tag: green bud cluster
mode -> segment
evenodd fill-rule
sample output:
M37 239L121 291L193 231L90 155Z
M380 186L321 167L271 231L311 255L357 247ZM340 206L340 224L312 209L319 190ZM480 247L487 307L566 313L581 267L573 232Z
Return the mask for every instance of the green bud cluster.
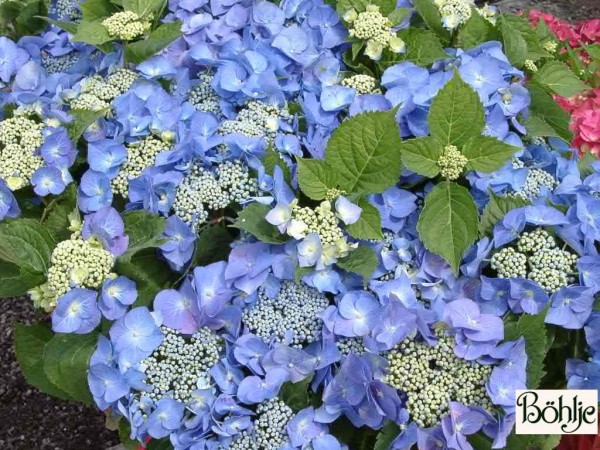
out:
M244 430L235 437L233 442L227 447L219 447L219 450L261 450L278 450L284 446L288 441L287 436L287 425L293 416L293 410L277 397L259 403L256 409L256 416L251 430Z
M550 53L555 53L558 47L558 46L557 42L551 40L543 43L542 46L544 49Z
M379 6L375 5L369 4L364 12L358 13L354 10L348 11L343 17L346 22L350 24L349 33L350 37L366 41L366 46L365 55L374 60L379 60L384 49L387 48L394 52L400 52L404 51L405 47L404 41L396 36L392 28L393 26L392 22L379 11Z
M115 13L102 21L102 24L106 29L111 37L117 38L126 41L131 41L142 36L151 29L151 17L144 20L137 14L132 11L121 11Z
M112 268L114 264L114 256L109 252L103 249L101 244L94 239L83 240L78 233L74 233L70 239L59 243L53 251L51 258L51 265L48 271L47 283L40 288L45 292L43 298L33 302L47 309L53 309L56 304L56 300L73 288L80 288L99 289L106 279L110 277Z
M74 98L70 100L71 109L99 111L110 107L113 100L118 96L126 92L134 81L139 77L134 71L127 69L119 69L107 77L103 77L99 75L94 75L81 81L80 86L80 93Z
M485 4L485 5L479 8L475 8L476 11L484 18L493 25L495 25L497 21L497 12L493 9L487 4Z
M19 189L30 184L33 173L44 165L43 159L39 154L38 149L42 146L44 139L42 131L45 126L25 116L17 116L0 121L0 177L6 180L8 187L12 190Z
M292 116L286 107L282 108L259 101L255 100L250 100L239 112L235 120L226 120L221 123L219 133L223 135L237 133L252 137L264 137L269 143L273 142L282 123L291 124Z
M452 145L447 145L437 162L440 169L440 174L445 178L449 180L454 180L460 177L464 168L468 162L468 159L460 152L456 146Z
M549 173L542 169L536 168L529 169L524 186L517 191L509 195L520 197L527 200L532 200L540 197L542 193L542 189L546 188L552 191L558 184L554 177ZM525 168L524 163L516 158L512 164L514 169Z
M214 113L218 118L222 116L219 97L212 87L212 83L214 76L206 73L199 75L199 83L194 86L188 93L188 100L198 111Z
M161 329L164 335L164 339L160 346L148 357L140 363L147 378L146 382L152 387L147 396L157 401L164 397L168 397L183 402L191 401L193 391L201 387L207 387L211 385L209 370L219 362L224 350L222 339L207 327L202 327L190 337L185 336L175 330L162 326Z
M44 67L49 74L53 74L61 72L64 72L68 70L79 61L80 55L78 51L74 51L65 55L55 56L45 52L42 52L41 57L43 67Z
M434 346L407 338L386 354L389 364L388 373L384 381L407 395L406 405L412 420L421 427L431 427L437 425L448 412L449 401L458 401L466 405L479 406L491 410L493 406L486 392L485 386L492 370L491 366L464 360L454 355L455 339L440 329L437 333L439 340Z
M379 88L377 79L371 76L364 74L359 74L346 78L341 81L341 85L347 87L354 88L359 95L370 94L381 94L381 90Z
M558 248L555 238L542 228L538 228L531 232L523 232L516 245L516 249L512 247L505 247L493 256L491 262L492 269L496 270L499 278L509 278L518 277L531 279L536 282L549 293L553 293L562 287L575 282L574 274L578 257L577 255L568 251Z
M437 7L443 19L445 19L446 27L450 29L454 29L468 21L471 16L474 4L473 0L434 0L434 3Z
M266 342L283 342L301 348L304 344L308 344L320 337L322 322L318 315L329 306L329 301L325 295L320 293L315 289L304 284L291 281L284 281L281 285L278 293L274 298L270 298L262 286L258 291L258 299L253 307L245 310L243 320L251 332L262 338Z
M531 72L535 73L536 72L538 71L538 68L533 60L528 59L524 61L524 67Z
M360 356L367 352L367 350L362 339L362 338L353 337L349 338L341 338L336 341L336 345L338 349L343 356L346 356L352 353L353 354Z
M77 5L79 2L75 0L57 0L51 8L58 21L75 21L81 19L81 13Z
M342 190L335 188L329 188L326 194L326 200L331 201L335 200L338 197L342 195L346 194L346 192Z
M154 165L158 154L170 150L170 144L155 136L149 135L140 141L133 143L127 144L127 160L123 165L117 175L111 181L112 190L126 199L128 195L130 180L134 179L140 176L145 169Z
M206 221L210 211L216 211L225 208L233 203L243 203L257 193L257 180L251 177L247 166L237 160L235 161L226 161L220 164L213 170L204 167L195 162L186 176L177 189L175 201L173 207L174 212L185 222L196 227Z
M345 239L342 229L340 228L338 219L333 211L329 201L324 201L314 209L307 207L301 207L297 204L293 205L292 212L292 218L305 226L304 232L306 235L314 232L318 234L323 245L336 245L337 242Z

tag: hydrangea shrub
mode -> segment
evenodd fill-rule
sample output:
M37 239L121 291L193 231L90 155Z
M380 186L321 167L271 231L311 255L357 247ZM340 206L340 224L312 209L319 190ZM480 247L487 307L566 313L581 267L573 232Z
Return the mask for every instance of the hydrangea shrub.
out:
M58 0L47 7L45 27L23 30L17 18L0 40L0 296L27 296L49 320L15 327L16 354L28 382L50 395L97 405L118 426L124 446L189 450L317 450L490 449L556 446L556 437L514 435L515 390L528 388L600 389L598 293L600 289L600 164L583 148L570 148L569 116L554 99L591 97L593 63L581 72L566 58L564 36L554 34L542 19L500 14L491 6L478 7L470 0L337 1L309 0L258 1L144 0Z

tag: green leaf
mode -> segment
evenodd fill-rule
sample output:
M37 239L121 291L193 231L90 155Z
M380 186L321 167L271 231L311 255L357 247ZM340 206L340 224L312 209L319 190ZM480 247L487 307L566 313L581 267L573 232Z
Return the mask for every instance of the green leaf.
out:
M68 239L73 232L69 230L70 222L68 215L77 209L77 186L72 182L62 194L51 201L45 209L41 222L42 224L54 238L58 242Z
M248 205L238 214L238 218L233 227L246 231L253 235L263 242L275 244L279 244L287 242L288 236L281 234L277 228L266 221L265 217L270 210L269 206L256 202Z
M82 20L87 22L98 21L112 15L113 13L118 11L117 6L110 2L105 0L87 0L79 4L82 14Z
M95 22L81 21L78 26L77 33L73 36L72 41L77 41L86 43L97 47L103 44L113 41L115 39L110 36L106 28L99 22Z
M484 128L485 122L484 110L478 95L460 76L456 70L453 78L440 90L432 102L428 118L431 135L444 145L452 144L460 148L472 137L480 136Z
M152 13L159 13L164 7L167 1L163 0L123 0L122 3L124 10L129 11L135 12L139 17L145 17Z
M140 446L140 442L130 438L131 432L131 427L129 423L124 417L119 420L118 428L119 438L122 446L127 450L137 450Z
M357 205L362 209L361 215L358 221L352 224L345 226L349 234L356 239L367 240L383 240L383 236L381 228L381 217L378 209L374 206L365 198L361 198L357 201Z
M591 164L599 160L592 153L588 152L580 156L577 163L582 179L594 173L594 171L591 166Z
M77 24L72 22L62 21L53 20L53 19L46 17L42 17L42 19L53 25L54 25L69 33L73 35L76 34L77 30Z
M88 388L87 377L88 363L91 355L96 348L98 333L93 332L84 335L58 333L53 336L45 346L43 367L46 375L51 382L75 400L85 403L92 403L92 398Z
M449 262L455 273L458 271L463 254L475 240L477 236L478 220L478 209L471 195L467 189L453 182L442 182L434 187L425 198L425 204L418 221L417 229L426 248L432 252L443 257Z
M377 436L376 442L373 450L389 450L393 442L398 436L400 432L399 426L395 423L391 421L387 421Z
M557 61L550 61L542 66L534 76L534 80L546 87L556 94L565 97L570 97L578 93L587 88L587 87L564 63Z
M291 174L290 169L285 161L282 157L282 154L276 151L270 146L267 149L262 161L265 169L265 172L269 175L274 176L274 171L276 166L280 168L283 172L284 180L289 183L291 182Z
M362 12L366 10L366 6L370 3L368 0L338 0L336 4L336 9L339 15L342 16L348 11L352 9L358 12Z
M403 165L408 169L414 172L429 178L435 177L439 172L438 160L443 152L443 147L440 142L431 137L424 137L401 142L401 156Z
M14 328L14 337L16 357L22 372L28 383L45 393L66 400L70 398L68 394L60 389L51 382L46 375L43 368L44 360L44 351L46 344L53 338L53 332L47 324L41 323L30 325L15 323Z
M558 133L543 117L538 114L531 113L527 119L524 124L526 128L528 137L561 137Z
M123 221L125 225L125 232L129 239L127 251L119 257L120 262L130 262L132 256L145 249L158 247L166 242L163 232L166 225L166 221L163 217L151 214L146 211L138 210L140 211L133 211L123 214Z
M398 31L397 35L406 43L406 53L400 55L404 60L412 62L420 66L425 67L429 66L440 59L448 57L438 37L430 31L423 29L411 27Z
M289 381L284 383L279 391L278 396L282 401L296 413L311 405L310 400L309 391L311 382L313 377L309 376L298 382L294 383Z
M538 387L541 380L545 373L544 368L544 359L548 350L547 341L546 327L544 322L548 305L542 313L535 315L524 314L519 317L518 321L513 321L505 323L505 340L510 341L517 340L523 336L525 342L526 352L528 357L527 366L527 388L534 389Z
M479 236L491 236L495 225L497 223L511 210L529 205L531 203L526 200L519 197L502 197L498 196L492 192L490 192L490 198L483 211L479 225Z
M162 24L145 39L127 45L126 50L127 61L134 64L139 64L158 53L176 39L182 35L181 30L181 22L177 21L168 23Z
M0 261L0 298L14 297L26 295L27 291L45 282L46 276L40 273L30 273L27 269L18 267L18 266L4 261Z
M32 0L34 1L19 2L19 8L16 17L12 19L12 24L17 33L17 37L28 35L35 35L42 31L46 26L46 22L40 17L47 15L47 5L45 1L41 0ZM3 12L1 9L0 13Z
M379 193L394 185L398 180L401 171L400 152L400 145L401 141L394 110L382 112L370 112L357 115L346 120L335 130L327 146L325 161L336 171L339 184L341 189L349 193Z
M462 150L463 155L469 160L466 166L466 170L474 170L487 173L496 171L504 165L519 149L500 140L494 137L484 136L478 136L470 139L465 145Z
M46 274L50 263L51 254L55 244L54 240L45 227L35 220L31 219L12 219L0 223L0 259L13 264L26 271L32 274Z
M491 450L492 442L487 436L482 433L484 432L479 432L479 433L468 436L468 442L473 446L474 450Z
M506 18L507 17L502 15L499 17L500 29L504 46L504 51L511 63L517 67L521 68L527 58L527 43L521 34L509 22Z
M173 450L173 447L169 439L151 439L149 443L146 445L145 449L148 450Z
M228 230L220 226L212 226L202 230L200 234L199 238L196 242L196 253L194 259L193 267L198 266L204 266L214 262L227 260L230 249L230 245L234 238Z
M480 14L472 14L469 20L462 26L460 28L458 32L458 40L460 47L466 50L470 49L490 40L494 35L495 30L491 23Z
M412 11L412 8L397 8L388 15L388 18L390 21L394 26L399 25L409 16Z
M337 177L335 169L322 160L297 158L298 172L298 183L303 193L313 200L321 200L325 199L329 190L337 187Z
M555 130L558 135L565 141L570 143L572 138L572 134L569 128L570 121L570 117L568 113L564 111L544 89L532 82L528 87L531 98L531 109L533 113L540 117Z
M443 27L442 19L439 10L432 0L413 0L413 3L417 11L429 29L433 31L441 40L444 44L450 42L451 35L449 31Z
M506 449L540 450L553 450L558 446L562 437L561 435L517 435L513 433L507 438Z
M146 306L150 305L159 291L171 286L174 280L173 273L165 263L157 258L156 250L152 248L148 248L138 252L127 261L124 261L118 258L115 264L114 271L131 279L136 282L138 296L134 306Z
M344 270L361 275L366 283L367 282L377 267L378 263L378 258L372 249L365 245L359 245L356 249L351 251L345 258L338 260L337 265Z
M73 117L73 121L68 126L68 131L72 140L76 143L86 130L100 118L104 116L110 110L104 109L98 111L86 110L79 110L75 109L68 112Z

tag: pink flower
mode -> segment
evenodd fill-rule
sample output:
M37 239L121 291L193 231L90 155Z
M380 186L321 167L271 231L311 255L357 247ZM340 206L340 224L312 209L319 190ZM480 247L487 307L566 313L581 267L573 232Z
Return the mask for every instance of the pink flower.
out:
M600 19L586 20L588 21L579 22L576 26L576 28L581 37L581 41L585 43L600 43Z
M590 152L599 157L600 157L600 88L590 90L571 99L557 99L558 102L566 111L571 113L571 121L570 128L574 133L573 146L583 152Z

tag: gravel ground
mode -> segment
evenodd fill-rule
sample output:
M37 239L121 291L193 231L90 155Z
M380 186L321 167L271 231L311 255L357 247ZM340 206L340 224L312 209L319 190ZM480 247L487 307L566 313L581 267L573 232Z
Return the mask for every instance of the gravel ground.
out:
M25 299L2 299L0 303L0 449L7 450L105 450L118 443L117 434L104 428L104 416L93 407L87 407L55 399L40 392L36 389L28 386L20 371L14 356L12 337L12 325L14 321L29 323L36 320L30 302ZM538 9L572 21L594 18L600 18L600 0L501 0L488 2L506 9Z
M59 400L44 394L27 384L21 373L14 354L12 332L14 322L29 323L36 321L36 316L29 300L22 298L0 299L0 449L5 450L105 450L118 443L117 433L105 429L103 416L96 408Z

